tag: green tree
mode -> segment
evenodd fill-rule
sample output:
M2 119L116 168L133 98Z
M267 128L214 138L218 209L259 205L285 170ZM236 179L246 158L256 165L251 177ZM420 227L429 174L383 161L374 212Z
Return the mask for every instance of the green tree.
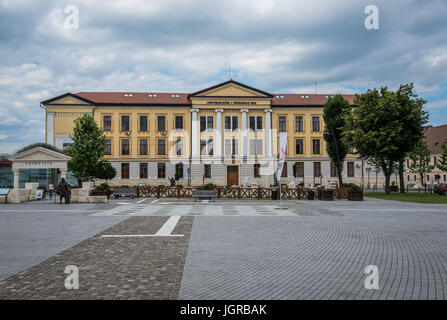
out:
M423 105L427 102L419 97L413 92L414 87L413 83L401 85L396 92L396 96L398 103L399 117L402 129L398 138L395 142L399 149L401 156L398 162L397 170L398 170L400 185L400 192L405 193L404 171L405 169L404 165L405 159L408 155L408 154L423 137L424 126L428 121L428 113L423 110Z
M443 151L440 157L437 161L437 168L438 168L442 171L447 171L447 138L446 138L441 146L441 147Z
M342 172L345 158L348 152L348 145L346 145L342 139L343 128L345 125L345 119L344 115L349 112L351 109L349 102L344 99L342 95L338 94L334 97L328 99L323 109L323 117L325 125L324 138L326 142L326 150L332 162L337 170L338 181L340 186L343 184Z
M419 174L421 179L421 186L424 186L424 174L432 171L436 167L430 164L430 157L431 153L427 146L425 142L421 139L414 147L414 149L410 152L409 156L410 160L410 164L409 168L411 172Z
M357 105L351 113L346 113L345 118L345 123L342 134L345 145L349 145L355 148L355 153L367 160L371 160L379 165L385 177L385 190L388 195L390 192L390 178L394 171L396 162L402 157L399 141L401 135L404 129L400 117L399 103L395 93L388 91L387 87L382 87L380 91L376 89L370 90L363 94L356 96L355 101Z
M89 181L91 181L96 175L97 167L104 154L106 146L106 139L101 130L90 114L85 114L85 115L75 120L75 125L72 138L73 138L74 142L68 149L68 153L73 159L68 162L68 169L73 172L76 177Z
M103 159L97 165L95 177L99 179L103 179L106 180L106 183L110 180L114 178L116 176L117 172L116 170L109 161Z

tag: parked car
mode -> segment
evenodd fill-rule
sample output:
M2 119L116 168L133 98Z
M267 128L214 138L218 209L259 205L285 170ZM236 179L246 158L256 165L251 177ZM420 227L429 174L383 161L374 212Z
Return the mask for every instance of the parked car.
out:
M447 193L447 183L441 183L436 186L435 185L434 192L439 194L440 195L446 195Z

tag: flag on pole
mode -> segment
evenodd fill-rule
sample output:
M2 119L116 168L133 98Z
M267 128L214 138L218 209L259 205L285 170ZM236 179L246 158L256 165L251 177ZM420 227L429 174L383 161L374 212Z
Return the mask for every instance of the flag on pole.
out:
M277 180L279 184L281 178L283 166L285 161L286 152L287 138L287 132L280 132L279 137L279 156L277 172Z

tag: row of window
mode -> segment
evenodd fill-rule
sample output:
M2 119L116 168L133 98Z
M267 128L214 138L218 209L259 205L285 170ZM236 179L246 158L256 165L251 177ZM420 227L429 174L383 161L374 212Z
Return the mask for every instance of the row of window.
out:
M239 126L238 121L238 116L224 116L224 126L225 130L230 131L238 130ZM200 116L200 130L201 132L214 129L214 116ZM249 128L253 131L263 130L263 116L249 116ZM139 118L139 132L146 132L149 130L148 125L148 116L142 114ZM103 115L103 131L112 132L112 115ZM121 115L121 122L120 131L130 131L130 115ZM303 116L295 116L295 132L304 132L304 123ZM157 131L162 132L166 131L166 116L157 116ZM183 116L175 116L174 121L174 126L175 130L184 130L184 125ZM285 132L287 127L286 123L287 119L286 116L278 116L278 128L280 132ZM312 116L312 132L320 132L320 116Z
M142 114L139 118L139 132L146 132L149 130L148 121L148 116ZM121 115L120 131L130 131L130 115ZM108 132L112 131L112 115L103 115L103 131L108 131ZM162 132L166 131L166 116L157 116L157 131ZM174 116L174 126L175 130L184 130L184 125L183 116Z
M435 156L434 155L432 161L434 162L431 164L432 163L428 163L435 166L437 165L437 157ZM411 167L410 166L410 160L408 157L406 161L407 165L407 168Z
M213 139L200 139L200 155L214 155L214 144ZM238 139L225 139L225 155L238 155ZM263 139L250 139L250 155L263 155ZM139 139L139 155L149 155L148 139ZM167 155L166 143L166 139L157 139L157 155ZM130 155L130 139L121 139L121 155ZM317 155L321 154L321 139L312 139L312 154ZM295 153L299 155L304 154L304 139L295 139ZM183 155L183 139L177 138L175 145L175 155ZM106 139L106 148L105 155L112 155L112 139Z
M149 155L149 150L148 139L139 139L139 143L138 147L139 151L139 155ZM130 155L130 139L120 139L121 144L120 155ZM167 155L166 139L157 139L157 155ZM175 151L176 155L183 155L183 139L177 139L175 143ZM106 139L106 146L105 155L112 155L112 139Z
M304 177L304 162L296 162L296 170L295 177ZM322 176L321 169L321 162L313 162L313 175L314 177L318 177ZM354 162L347 162L347 176L350 177L355 177L355 175ZM337 169L331 161L330 166L330 177L337 177ZM282 177L287 177L287 166L285 165L282 172Z
M121 163L121 179L130 179L130 163ZM139 163L139 179L148 179L148 163ZM166 179L166 163L157 163L157 179ZM184 173L184 168L182 163L175 164L175 175L183 179ZM211 178L211 164L204 164L204 178Z
M121 179L130 179L130 163L121 163ZM139 163L139 179L148 179L148 163ZM157 163L157 179L166 179L166 163ZM296 162L296 168L295 177L304 177L304 162ZM322 176L321 171L321 162L313 162L313 176L317 178ZM181 178L185 175L184 174L183 163L177 163L175 166L175 175ZM347 177L354 177L354 162L347 162ZM204 164L204 178L211 178L211 164ZM253 169L253 173L254 177L261 177L260 172L261 164L254 164ZM333 177L337 177L337 171L335 166L331 163L330 176ZM287 168L287 163L286 161L282 171L281 177L288 177ZM444 181L446 181L446 175L444 175ZM408 178L409 181L409 175Z
M304 121L303 116L295 116L295 131L298 132L304 132ZM281 132L286 132L287 130L287 117L285 116L279 116L278 119L278 130ZM312 132L320 132L320 117L318 116L312 116L312 120L311 124Z
M432 180L430 180L430 174L427 174L426 179L426 183L430 183L430 181L435 182L437 182L436 174L434 175ZM442 178L443 182L447 182L447 175L445 174L443 174ZM417 183L416 182L418 181L418 177L417 175L413 175L413 182ZM410 175L407 175L407 181L410 182ZM439 181L441 180L441 176L439 174Z

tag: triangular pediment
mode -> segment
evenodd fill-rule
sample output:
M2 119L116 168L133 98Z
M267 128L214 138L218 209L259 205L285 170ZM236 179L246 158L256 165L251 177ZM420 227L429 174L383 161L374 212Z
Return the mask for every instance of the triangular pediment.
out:
M252 98L250 97L259 98L272 98L273 95L255 88L246 85L233 80L229 80L229 81L207 88L196 92L190 95L190 97L245 97Z
M81 97L71 93L67 93L57 97L41 102L44 105L90 105L94 104L93 102Z
M67 161L71 160L71 157L58 152L41 147L37 147L25 151L18 154L16 154L8 159L13 162L34 161Z

